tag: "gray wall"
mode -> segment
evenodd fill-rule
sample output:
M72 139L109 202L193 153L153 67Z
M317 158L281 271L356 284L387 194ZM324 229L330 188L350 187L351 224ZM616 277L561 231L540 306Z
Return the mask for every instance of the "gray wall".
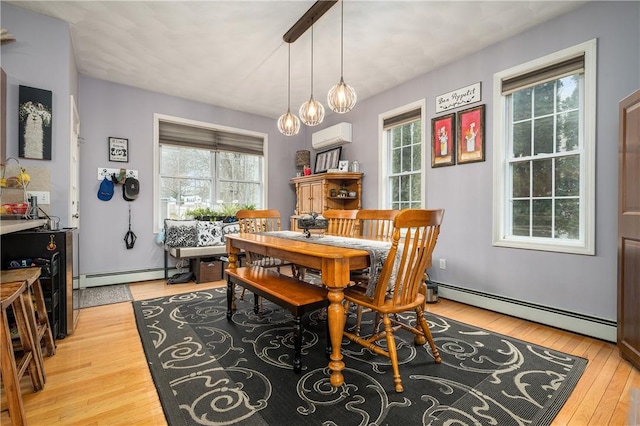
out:
M482 82L482 103L486 104L486 162L434 169L427 168L426 206L446 208L444 223L434 259L447 258L447 270L432 269L431 274L436 281L470 289L611 320L616 320L617 216L617 169L618 101L640 86L640 4L636 2L593 2L557 19L360 103L346 116L328 115L326 126L343 120L353 123L354 142L343 147L343 158L359 160L365 174L363 207L378 207L378 114L426 97L428 124L434 115L435 96L478 81ZM598 92L597 119L596 256L585 256L491 247L493 178L492 76L496 72L593 38L598 38ZM154 112L269 133L269 207L279 209L286 218L294 209L294 194L290 184L295 149L310 148L310 131L293 138L284 138L276 131L275 119L259 117L144 91L80 76L79 86L82 146L81 151L81 274L91 274L150 269L162 266L162 251L155 243L151 230L152 116ZM74 71L68 70L69 44L62 35L69 32L58 22L2 4L2 23L20 40L35 38L18 53L5 56L6 48L2 48L3 64L9 79L9 105L17 102L17 84L26 84L54 90L54 102L64 94L67 99ZM142 192L138 200L132 203L133 229L139 237L134 250L125 250L123 239L127 226L127 205L118 195L109 203L98 201L96 171L101 166L119 167L120 163L108 164L106 143L109 136L129 137L131 159L126 167L139 169ZM55 117L56 141L68 136L68 108L64 108L67 119L59 115ZM67 157L56 150L54 156L56 171L64 176ZM45 69L45 63L62 61L60 56L47 53L60 48L66 69ZM17 132L17 113L8 114L9 131ZM64 194L56 194L56 209L65 209ZM51 45L42 49L34 39L42 40L42 33ZM425 137L430 142L430 128Z
M70 137L70 94L77 94L77 73L70 41L70 33L68 25L60 20L33 13L1 3L1 25L14 35L17 41L1 47L1 64L7 75L7 156L18 158L18 137L19 127L18 110L19 86L23 85L52 91L52 161L19 159L20 163L27 168L35 166L49 168L51 176L51 214L60 217L62 227L68 226L70 176L68 172L70 161L69 141Z
M90 274L141 270L161 267L163 263L163 248L155 243L152 220L153 196L153 114L157 113L253 131L267 133L268 166L267 175L268 192L267 207L279 209L285 219L293 212L295 203L294 191L288 180L295 174L294 160L296 143L302 143L304 136L300 135L293 139L282 136L277 130L275 120L230 110L81 76L79 81L80 93L79 107L81 123L81 134L84 139L81 145L81 232L80 242L82 249L81 274ZM132 217L132 229L138 238L133 249L127 251L123 238L128 229L128 203L124 201L120 189L108 203L97 199L96 193L98 189L97 167L126 168L138 170L141 191L137 199L131 203ZM107 139L111 136L129 139L130 158L128 163L109 163L107 152Z

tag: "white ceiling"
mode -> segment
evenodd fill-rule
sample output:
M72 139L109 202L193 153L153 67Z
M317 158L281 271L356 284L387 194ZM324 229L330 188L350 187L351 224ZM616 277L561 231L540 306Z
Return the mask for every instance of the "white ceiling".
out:
M314 1L2 1L13 5L69 22L79 72L83 75L264 116L276 118L287 110L287 45L281 37L307 11ZM344 79L356 89L360 101L457 59L578 7L585 1L348 1L344 2ZM326 106L326 92L340 80L340 2L323 16L314 26L314 97ZM291 109L294 114L311 93L311 32L307 31L291 47ZM2 49L19 49L19 35L16 43L7 44ZM3 26L12 34L10 22L3 22Z

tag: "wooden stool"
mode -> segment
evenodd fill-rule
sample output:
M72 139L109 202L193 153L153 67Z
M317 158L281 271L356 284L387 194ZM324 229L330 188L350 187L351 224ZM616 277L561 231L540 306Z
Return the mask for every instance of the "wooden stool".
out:
M36 352L42 357L41 345L43 340L48 357L54 355L56 350L51 328L48 317L47 310L40 281L41 267L33 267L31 268L23 268L0 271L0 282L26 281L27 287L33 295L35 303L35 313L33 309L33 303L26 307L28 313L35 314L37 328L34 333L37 344Z
M0 303L1 307L0 324L0 365L10 418L13 425L25 425L26 421L20 386L20 380L28 369L34 392L40 390L44 385L43 367L35 352L38 345L32 331L35 326L34 322L35 318L29 313L26 305L32 304L26 281L16 282L3 282L0 288ZM7 312L11 306L16 323L20 340L22 356L17 358L13 346Z

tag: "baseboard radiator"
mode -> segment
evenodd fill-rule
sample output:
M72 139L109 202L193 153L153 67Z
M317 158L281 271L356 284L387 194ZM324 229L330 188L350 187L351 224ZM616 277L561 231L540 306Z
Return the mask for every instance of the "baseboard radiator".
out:
M84 288L129 283L140 281L159 280L164 279L164 268L159 268L157 269L150 269L131 271L116 272L112 273L94 274L80 275L79 280L79 284L80 288ZM170 270L169 275L170 276L175 272Z
M438 296L447 299L512 316L566 330L611 342L617 342L617 322L572 312L495 295L458 287L448 284L436 282L438 289ZM480 326L481 324L474 324Z

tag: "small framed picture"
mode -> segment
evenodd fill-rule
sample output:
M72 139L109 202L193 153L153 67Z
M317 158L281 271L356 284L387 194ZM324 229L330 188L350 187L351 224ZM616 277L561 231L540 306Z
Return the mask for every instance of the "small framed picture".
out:
M485 142L484 138L485 132L485 104L457 112L457 163L460 164L475 162L485 161Z
M349 165L349 161L347 160L340 160L338 166L338 170L341 172L348 172Z
M455 114L451 113L443 116L432 119L432 155L431 159L432 164L432 168L455 165L455 158L456 141L455 134L456 130L455 125Z
M339 164L341 151L342 147L337 147L317 154L316 157L314 173L320 173L327 172L328 169L334 169L338 168Z
M109 137L109 161L120 162L128 162L128 139L119 138L113 137Z

